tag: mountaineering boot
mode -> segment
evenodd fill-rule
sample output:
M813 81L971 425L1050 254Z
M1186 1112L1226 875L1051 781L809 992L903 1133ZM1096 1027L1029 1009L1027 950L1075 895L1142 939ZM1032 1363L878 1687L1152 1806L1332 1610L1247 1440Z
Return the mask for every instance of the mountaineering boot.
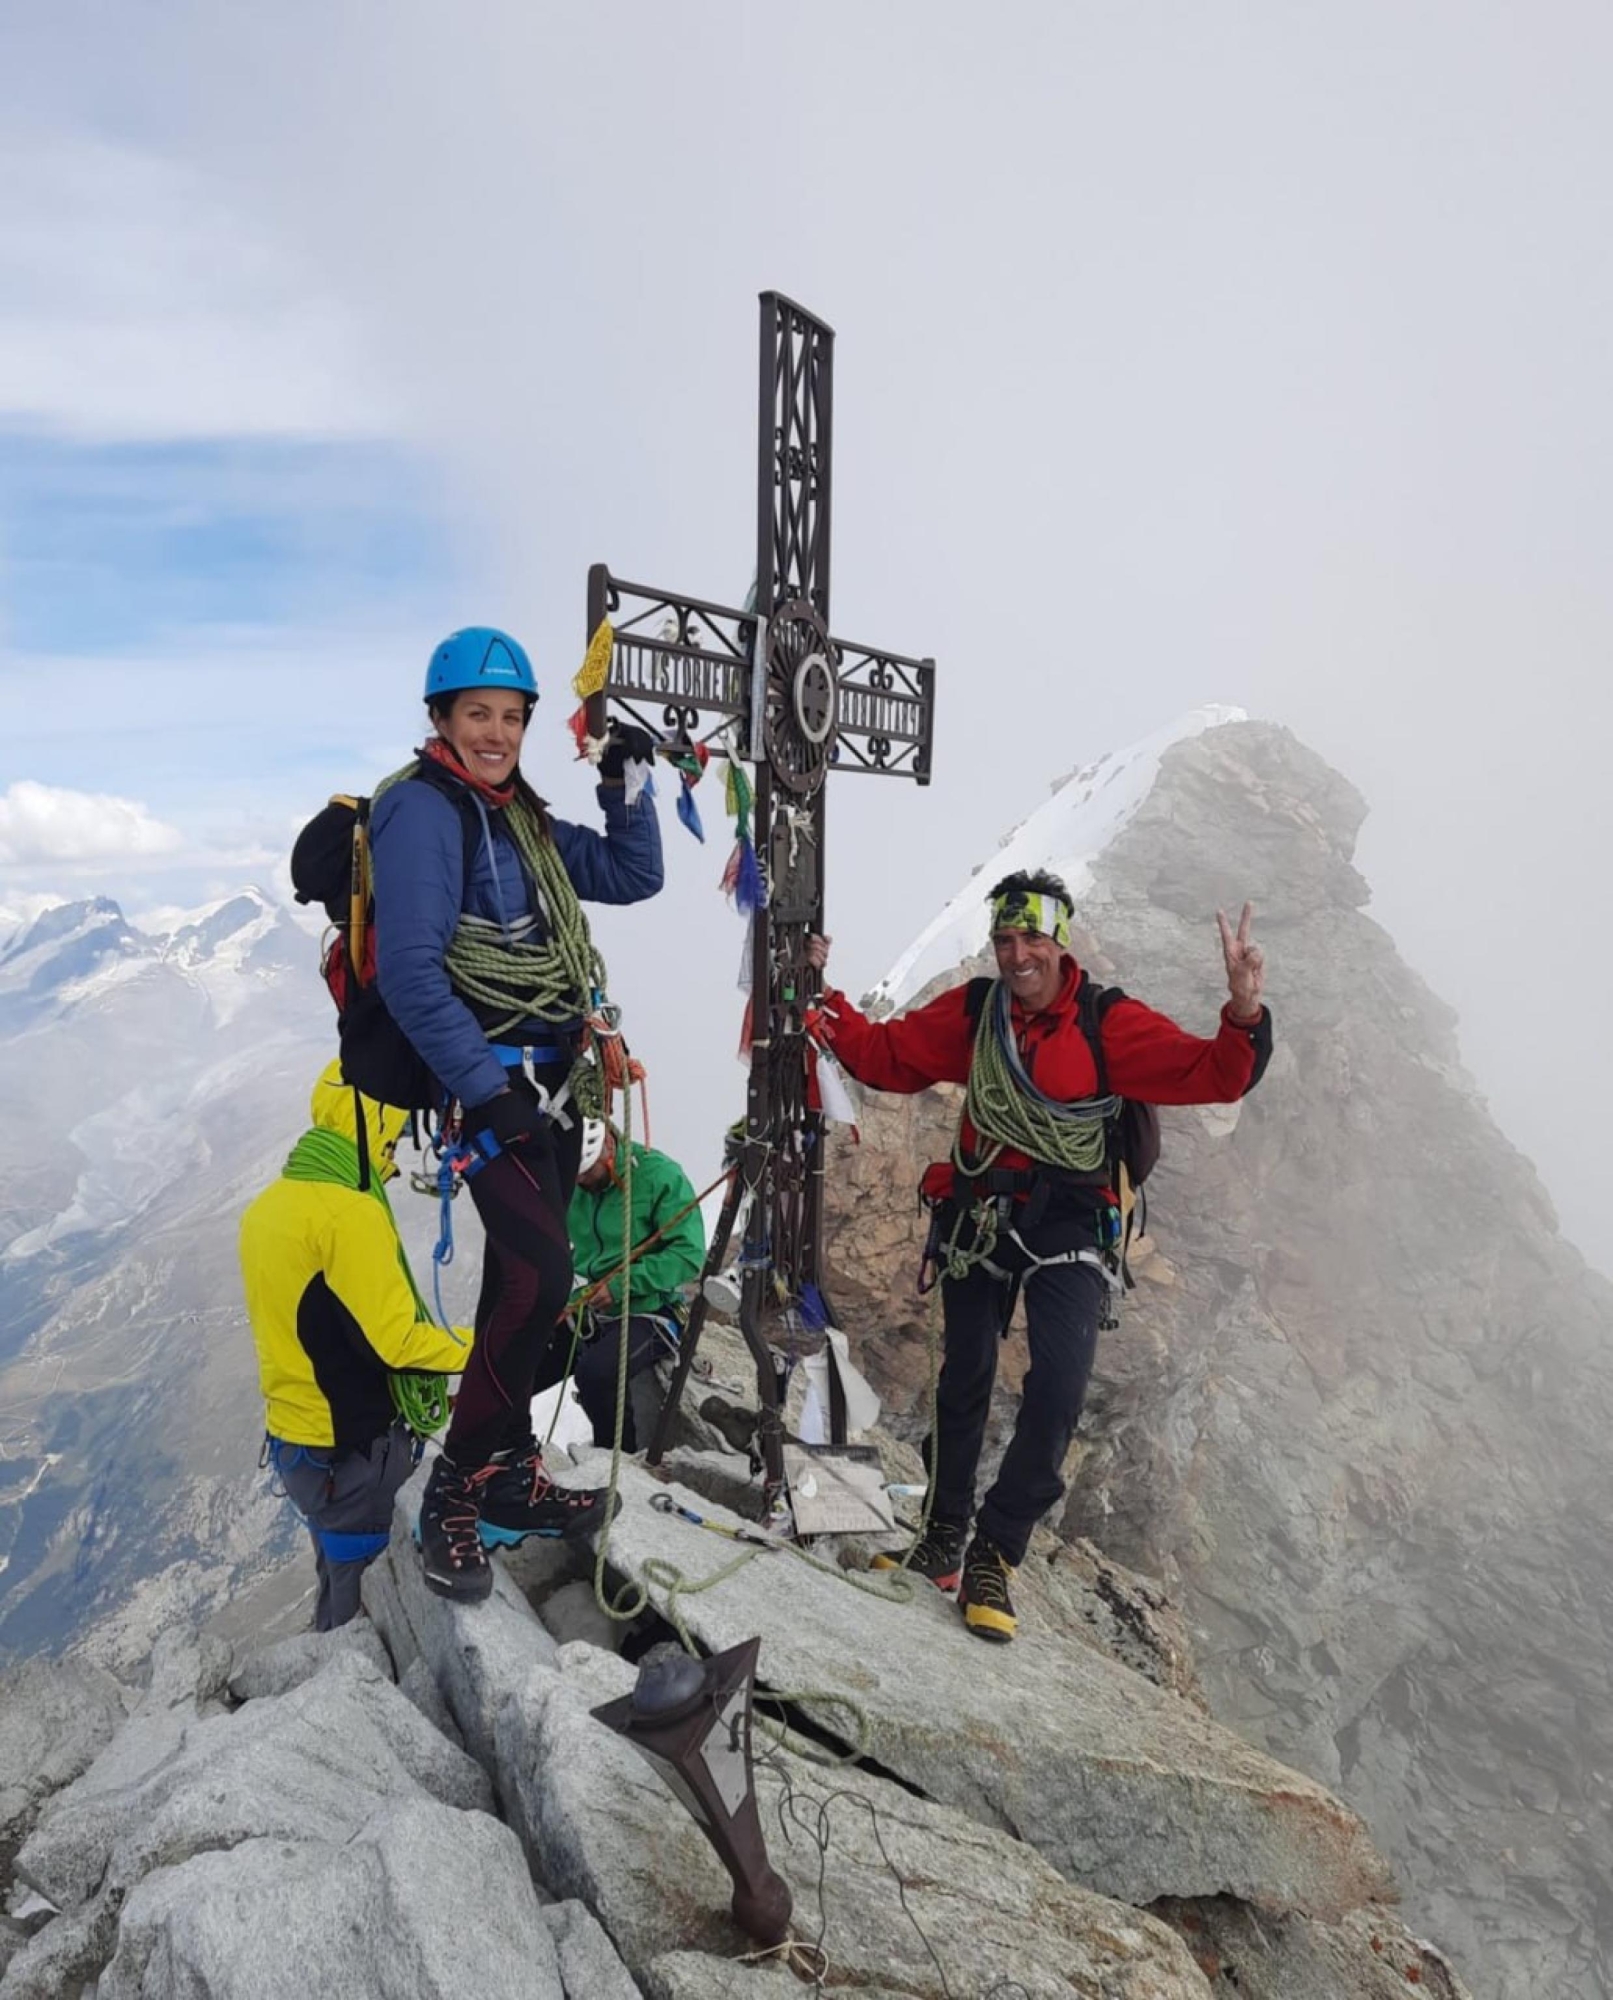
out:
M1017 1623L1008 1587L1016 1569L989 1539L977 1532L964 1558L958 1602L970 1631L991 1642L1004 1643L1013 1639Z
M468 1472L454 1464L444 1453L438 1455L429 1477L415 1533L427 1586L438 1594L466 1602L482 1601L492 1592L492 1569L478 1534L480 1499L487 1472Z
M964 1529L947 1523L932 1521L905 1561L905 1566L909 1573L925 1577L945 1593L954 1589L959 1585L965 1537ZM904 1555L900 1552L883 1552L873 1557L871 1567L876 1570L893 1571L904 1567Z
M717 1431L734 1452L745 1454L754 1452L759 1412L740 1408L715 1394L705 1398L699 1406L699 1415Z
M517 1545L533 1535L551 1538L591 1532L606 1520L606 1489L584 1489L560 1486L546 1473L540 1447L533 1442L518 1454L512 1451L497 1454L482 1476L485 1482L479 1489L479 1533L482 1546Z

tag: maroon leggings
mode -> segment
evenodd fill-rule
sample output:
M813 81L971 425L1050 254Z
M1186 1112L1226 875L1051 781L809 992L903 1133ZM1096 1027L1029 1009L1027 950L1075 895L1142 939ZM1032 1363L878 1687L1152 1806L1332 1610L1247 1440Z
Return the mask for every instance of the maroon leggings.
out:
M533 1137L505 1150L470 1177L468 1185L485 1230L483 1279L475 1317L475 1339L443 1448L462 1467L482 1466L500 1449L530 1441L530 1402L538 1370L570 1295L573 1267L566 1217L580 1154L581 1122L575 1118L567 1130L546 1121Z

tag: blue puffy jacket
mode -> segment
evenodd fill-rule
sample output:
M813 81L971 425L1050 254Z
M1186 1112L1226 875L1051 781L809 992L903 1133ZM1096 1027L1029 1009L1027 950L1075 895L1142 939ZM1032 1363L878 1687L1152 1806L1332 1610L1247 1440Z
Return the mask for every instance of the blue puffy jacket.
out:
M463 910L504 926L542 912L535 891L499 810L448 775L433 773L432 780L402 780L385 791L373 806L371 821L378 985L388 1010L445 1090L468 1106L483 1103L506 1086L508 1078L474 1012L451 985L443 960ZM550 827L567 873L580 899L622 905L657 894L664 878L657 810L647 797L629 809L621 787L600 784L597 794L606 822L604 834L554 818ZM552 1040L553 1028L537 1023L509 1031L511 1042ZM475 809L476 841L467 875L465 802ZM554 1061L568 1060L557 1047Z

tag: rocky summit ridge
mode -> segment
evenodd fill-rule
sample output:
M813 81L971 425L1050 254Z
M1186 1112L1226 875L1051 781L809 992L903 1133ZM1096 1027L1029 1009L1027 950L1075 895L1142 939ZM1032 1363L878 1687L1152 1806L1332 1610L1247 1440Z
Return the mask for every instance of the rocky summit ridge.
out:
M1212 1714L1352 1803L1396 1868L1411 1922L1448 1946L1482 2000L1604 2000L1613 1990L1613 1832L1607 1810L1613 1771L1613 1575L1602 1527L1613 1511L1613 1466L1605 1445L1613 1406L1613 1290L1562 1237L1537 1173L1496 1127L1459 1057L1454 1020L1370 916L1353 846L1367 808L1355 789L1281 727L1229 721L1165 748L1154 781L1096 853L1081 853L1075 953L1096 974L1207 1033L1223 995L1213 911L1252 898L1267 957L1277 1045L1266 1079L1242 1106L1164 1112L1164 1157L1148 1188L1150 1221L1119 1331L1100 1341L1093 1391L1071 1456L1061 1532L1154 1579L1181 1612ZM830 1286L897 1429L916 1436L927 1400L926 1330L912 1293L923 1227L913 1196L922 1165L950 1145L960 1093L937 1089L916 1098L866 1097L858 1147L837 1133L830 1180ZM1066 863L1057 796L1015 834L1017 865ZM954 941L984 951L989 862L973 884L974 929ZM999 1438L1025 1357L1016 1334L997 1394ZM990 965L970 956L928 980L924 995Z
M746 1955L721 1870L682 1807L590 1710L632 1685L634 1659L677 1631L701 1651L760 1636L765 1724L756 1779L772 1860L793 1889L797 1936L823 1953L822 1988L879 2000L1172 2000L1607 1999L1608 1680L1608 1288L1561 1238L1537 1177L1494 1126L1460 1063L1453 1022L1370 918L1352 851L1365 806L1350 786L1282 730L1219 716L1129 759L1124 802L1093 835L1108 767L1079 772L1012 840L1078 879L1083 963L1203 1029L1221 997L1213 909L1250 895L1271 960L1278 1049L1262 1089L1242 1107L1171 1113L1123 1327L1103 1342L1061 1518L1039 1533L1016 1586L1023 1636L1009 1649L982 1648L927 1586L899 1603L860 1572L867 1546L838 1547L851 1579L785 1550L751 1555L649 1507L649 1476L628 1464L603 1583L648 1597L631 1622L600 1611L586 1552L531 1548L505 1560L490 1604L459 1610L425 1593L406 1534L416 1491L401 1495L394 1548L366 1579L367 1617L338 1635L277 1640L192 1631L183 1589L150 1658L149 1621L0 1677L0 1998L311 1993L674 2000L800 1992L796 1973ZM830 1291L884 1397L887 1476L912 1482L927 1396L929 1334L912 1296L918 1167L949 1142L957 1094L866 1100L859 1148L835 1138ZM670 1465L676 1491L719 1522L753 1511L749 1465L691 1415ZM262 1501L231 1507L221 1485L198 1545L234 1591L270 1551ZM87 907L32 948L91 940L123 995L116 913ZM930 988L981 970L979 926L928 939ZM212 952L244 910L175 940L158 977ZM719 1387L746 1380L736 1336L714 1325L701 1346ZM74 1536L62 1521L28 1603L66 1585ZM1009 1341L997 1433L1023 1357ZM17 990L44 994L16 953ZM205 1267L223 1285L227 1241Z
M1348 1806L1211 1721L1182 1678L1168 1614L1125 1620L1127 1662L1106 1642L1118 1602L1146 1608L1148 1588L1083 1551L1037 1589L1026 1641L998 1654L981 1647L928 1584L881 1584L790 1548L742 1550L648 1504L665 1490L717 1523L739 1524L748 1463L695 1433L672 1454L670 1490L628 1461L606 1559L605 1603L643 1607L616 1622L597 1603L588 1551L534 1543L500 1563L492 1599L460 1608L427 1592L408 1536L420 1479L400 1496L391 1551L365 1576L366 1616L339 1632L238 1649L176 1628L162 1637L140 1692L82 1661L20 1667L0 1690L0 1748L11 1776L0 1798L0 1865L12 1880L0 1942L0 1999L240 1999L287 1990L400 2000L475 1991L491 2000L718 2000L799 1993L802 1980L734 1928L729 1882L693 1820L651 1769L591 1711L634 1685L632 1658L676 1629L702 1653L759 1634L763 1702L754 1780L771 1859L792 1889L795 1935L821 1990L904 2000L1209 2000L1210 1995L1385 2000L1408 1991L1468 2000L1450 1965L1397 1919L1388 1868ZM714 1331L718 1367L739 1368L738 1341ZM592 1483L610 1474L602 1452L570 1475ZM917 1462L887 1439L893 1475Z

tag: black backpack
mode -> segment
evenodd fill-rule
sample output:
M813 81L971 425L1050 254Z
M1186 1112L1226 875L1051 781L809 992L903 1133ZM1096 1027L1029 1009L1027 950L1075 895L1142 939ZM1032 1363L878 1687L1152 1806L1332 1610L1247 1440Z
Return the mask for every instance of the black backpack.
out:
M370 798L337 794L300 830L291 855L291 876L298 903L322 905L335 929L321 958L321 974L336 1006L343 1079L374 1101L411 1112L435 1109L441 1095L433 1076L388 1010L376 982L377 947L369 838ZM474 828L461 808L465 839L465 880L468 885L474 853Z
M1161 1148L1161 1127L1158 1109L1153 1104L1122 1097L1119 1113L1109 1121L1108 1142L1110 1172L1123 1166L1131 1192L1140 1189L1159 1160ZM1117 987L1099 988L1083 970L1077 996L1077 1023L1093 1057L1097 1080L1096 1096L1111 1095L1101 1032L1102 1020L1111 1006L1127 996ZM977 1022L995 981L988 976L970 980L966 994L966 1008L970 1022ZM1126 1192L1117 1185L1116 1194Z

